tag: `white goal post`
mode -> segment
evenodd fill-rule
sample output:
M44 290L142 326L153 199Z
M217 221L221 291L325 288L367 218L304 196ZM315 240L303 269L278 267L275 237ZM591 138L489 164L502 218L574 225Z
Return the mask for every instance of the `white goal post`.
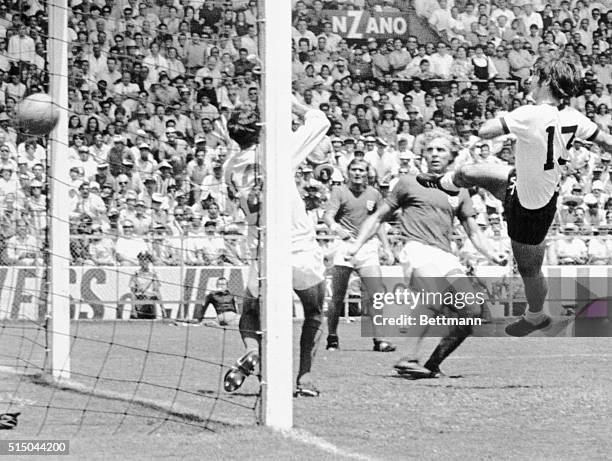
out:
M49 253L47 272L48 301L50 314L51 368L53 377L60 380L70 378L70 325L69 272L70 257L69 240L69 215L68 211L69 195L68 136L68 7L67 0L55 0L49 3L49 22L48 67L50 75L49 93L60 114L57 125L51 133L48 151L50 170L48 174L50 189L50 203L48 203Z
M290 159L288 155L291 123L291 2L286 0L259 0L265 7L259 9L263 14L260 40L263 64L263 103L264 125L262 142L264 147L264 243L264 266L262 290L261 319L263 332L262 353L262 401L263 421L265 425L280 429L291 428L293 420L292 407L293 378L292 315L292 273L290 257L291 224L290 219L291 211L288 190L295 186Z
M285 192L295 185L288 152L291 124L291 1L259 0L260 48L263 65L263 128L262 132L264 181L263 271L262 275L261 326L263 332L262 351L262 418L265 425L280 429L290 428L293 422L292 405L293 384L292 335L293 331L292 282L290 255L291 226L290 221L290 195ZM68 187L69 182L67 161L68 129L67 0L50 1L49 50L50 94L60 113L59 121L52 133L49 149L50 163L49 243L48 296L50 311L51 354L51 373L55 379L70 379L70 357L69 246Z

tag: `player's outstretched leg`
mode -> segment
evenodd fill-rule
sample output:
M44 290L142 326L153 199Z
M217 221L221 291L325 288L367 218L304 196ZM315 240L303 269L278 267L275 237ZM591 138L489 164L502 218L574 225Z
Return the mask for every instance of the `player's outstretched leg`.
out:
M421 326L420 330L416 331L416 342L411 355L401 357L393 366L396 371L401 375L409 375L414 378L428 377L431 375L430 370L424 368L421 364L419 359L423 341L429 330L429 326ZM409 271L410 288L415 291L432 292L444 292L445 288L440 285L441 283L446 287L447 283L443 281L443 276L440 276L440 271L434 267L425 266L414 270ZM413 315L417 316L423 314L431 315L432 312L439 311L442 306L436 305L426 305L421 303L417 308ZM406 265L404 269L406 276ZM411 257L416 257L413 253Z
M326 282L323 281L318 284L310 288L303 290L295 290L303 306L305 319L302 328L302 332L300 340L300 358L299 369L296 382L296 389L295 396L315 397L319 395L319 391L313 381L311 374L312 365L321 331L322 315L322 308L325 294Z
M260 361L259 352L259 339L258 331L260 330L259 301L247 294L243 306L243 313L240 318L239 327L242 338L245 345L246 351L225 374L224 379L224 388L226 392L234 392L241 387L247 377L254 373Z
M444 376L444 373L440 370L440 366L445 359L457 349L472 332L471 326L453 326L447 335L442 338L433 352L427 361L424 365L420 365L418 360L412 360L404 359L396 363L395 368L400 375L409 376L415 379L432 378L439 378Z
M407 358L403 359L396 363L394 367L399 374L417 379L426 378L438 378L444 376L440 369L442 362L456 350L473 331L473 327L466 325L449 326L449 331L440 341L425 364L421 365L418 360ZM446 293L451 290L457 293L467 293L474 292L475 288L469 278L463 276L460 270L456 269L450 272L443 278L433 279L429 277L425 278L418 271L412 282L418 287L427 287L434 292ZM454 316L466 318L481 317L488 315L486 306L482 304L470 304L458 307L454 306L450 307L434 306L434 310L442 310L446 316ZM426 335L427 330L423 330L420 340Z
M328 310L327 316L328 332L326 349L333 351L339 349L339 339L337 331L340 317L344 306L344 302L351 273L353 269L351 267L335 265L332 272L332 285L333 291L331 304Z
M542 311L548 290L547 282L541 270L546 247L544 242L537 245L532 245L520 243L512 240L512 245L514 256L517 262L518 271L522 278L525 288L525 293L528 305L525 314L516 321L508 325L505 330L508 335L521 337L529 334L535 331L548 328L551 324L552 320L550 316Z
M259 354L257 351L249 350L242 356L235 363L226 373L224 377L224 388L226 392L234 392L241 387L247 377L251 375L259 364Z
M438 377L443 374L440 370L440 366L443 361L462 344L465 339L472 334L472 326L452 326L448 335L442 338L440 342L429 358L424 367L431 372L432 376L430 377Z
M417 180L423 187L439 189L452 196L458 195L460 189L476 186L484 188L492 194L498 199L504 201L510 174L513 171L511 167L503 165L481 163L464 165L456 170L442 174L422 173L417 175Z

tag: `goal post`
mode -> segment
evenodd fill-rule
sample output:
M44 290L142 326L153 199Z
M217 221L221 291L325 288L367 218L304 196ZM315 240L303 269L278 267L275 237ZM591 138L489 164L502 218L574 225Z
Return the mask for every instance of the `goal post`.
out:
M68 202L69 204L68 125L68 52L67 19L68 7L67 0L55 0L49 3L49 24L48 67L50 75L49 93L59 112L59 121L51 133L48 149L50 171L47 172L50 186L48 209L49 243L49 257L46 262L50 322L51 372L55 379L70 379L70 324L69 273L70 267Z
M262 359L262 420L265 425L279 429L289 429L293 423L293 351L292 342L293 328L291 250L291 209L288 191L295 186L290 158L288 158L291 124L291 1L258 0L260 57L263 64L262 75L262 99L263 128L262 132L264 184L264 206L261 299ZM70 378L70 319L69 278L70 264L68 199L69 183L67 159L68 133L68 73L67 0L56 0L49 4L49 60L50 84L49 93L60 113L59 120L50 137L48 156L50 189L48 210L49 234L49 257L47 261L47 293L50 317L50 366L53 377L58 380Z
M291 1L259 0L260 23L259 32L260 51L263 62L263 111L264 119L262 143L264 147L263 163L264 173L264 217L263 268L261 316L263 334L262 349L262 415L264 424L279 429L291 428L293 420L292 407L293 379L292 314L292 277L290 244L291 238L291 209L288 191L295 186L291 165L291 160L288 156L291 124Z

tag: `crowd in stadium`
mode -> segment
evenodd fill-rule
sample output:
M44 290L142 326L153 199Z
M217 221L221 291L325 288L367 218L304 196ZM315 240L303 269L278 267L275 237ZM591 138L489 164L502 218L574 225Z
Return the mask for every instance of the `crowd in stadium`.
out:
M262 67L258 46L256 1L167 0L75 1L71 5L69 24L69 111L70 215L72 260L74 264L136 265L139 251L150 250L157 265L237 265L253 257L243 243L244 218L224 171L224 162L235 148L226 131L226 122L237 107L260 104ZM371 182L385 195L401 176L425 170L423 135L438 126L457 136L455 166L470 162L513 163L514 140L510 137L485 143L476 136L483 121L528 103L530 68L538 56L563 52L575 59L584 82L581 96L568 101L608 132L612 126L612 1L440 0L299 0L293 2L293 93L303 105L324 111L332 122L330 132L295 175L307 208L318 224L321 246L333 253L334 237L321 220L330 189L344 181L348 161L361 155L371 164ZM44 141L25 137L13 123L15 105L27 95L46 90L47 13L36 0L16 3L0 2L0 235L3 263L18 265L40 264L47 225L47 161ZM550 231L548 264L612 264L612 241L601 237L612 232L612 156L585 140L575 139L563 176L555 231ZM332 16L355 8L372 14L418 15L420 26L439 38L426 42L416 34L348 40L334 32ZM510 253L501 203L484 191L472 190L478 222L492 240ZM458 253L470 265L486 263L458 229L455 239ZM387 230L400 246L399 231L391 224Z

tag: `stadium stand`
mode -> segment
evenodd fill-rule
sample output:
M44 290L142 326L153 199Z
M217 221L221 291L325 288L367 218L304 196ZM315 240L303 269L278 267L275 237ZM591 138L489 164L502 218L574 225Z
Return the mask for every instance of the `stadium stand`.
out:
M159 265L237 265L253 257L244 244L246 225L222 166L235 147L226 133L226 122L236 107L259 104L261 66L257 48L256 1L157 1L83 2L73 1L70 17L69 144L65 149L71 163L71 249L73 264L135 264L136 248L148 248ZM483 121L528 102L529 69L537 57L561 51L575 60L583 77L582 95L568 102L609 132L612 125L612 1L522 1L299 0L293 2L293 91L304 105L323 110L333 123L329 135L297 173L307 209L319 226L319 239L326 252L333 253L334 241L320 221L331 187L343 181L347 163L361 154L371 163L371 182L385 195L401 175L424 171L422 134L440 126L456 135L460 146L454 164L474 162L513 162L514 141L482 142L476 134ZM43 5L35 1L22 3L0 2L0 261L8 265L39 265L46 233L46 152L41 140L24 138L13 125L15 105L25 96L46 89L46 32L48 18ZM612 264L612 156L584 140L576 140L564 171L556 226L549 236L548 264ZM501 203L484 191L472 190L479 223L500 248L509 251ZM457 253L471 266L484 263L457 227ZM391 238L400 238L393 224L388 228Z

